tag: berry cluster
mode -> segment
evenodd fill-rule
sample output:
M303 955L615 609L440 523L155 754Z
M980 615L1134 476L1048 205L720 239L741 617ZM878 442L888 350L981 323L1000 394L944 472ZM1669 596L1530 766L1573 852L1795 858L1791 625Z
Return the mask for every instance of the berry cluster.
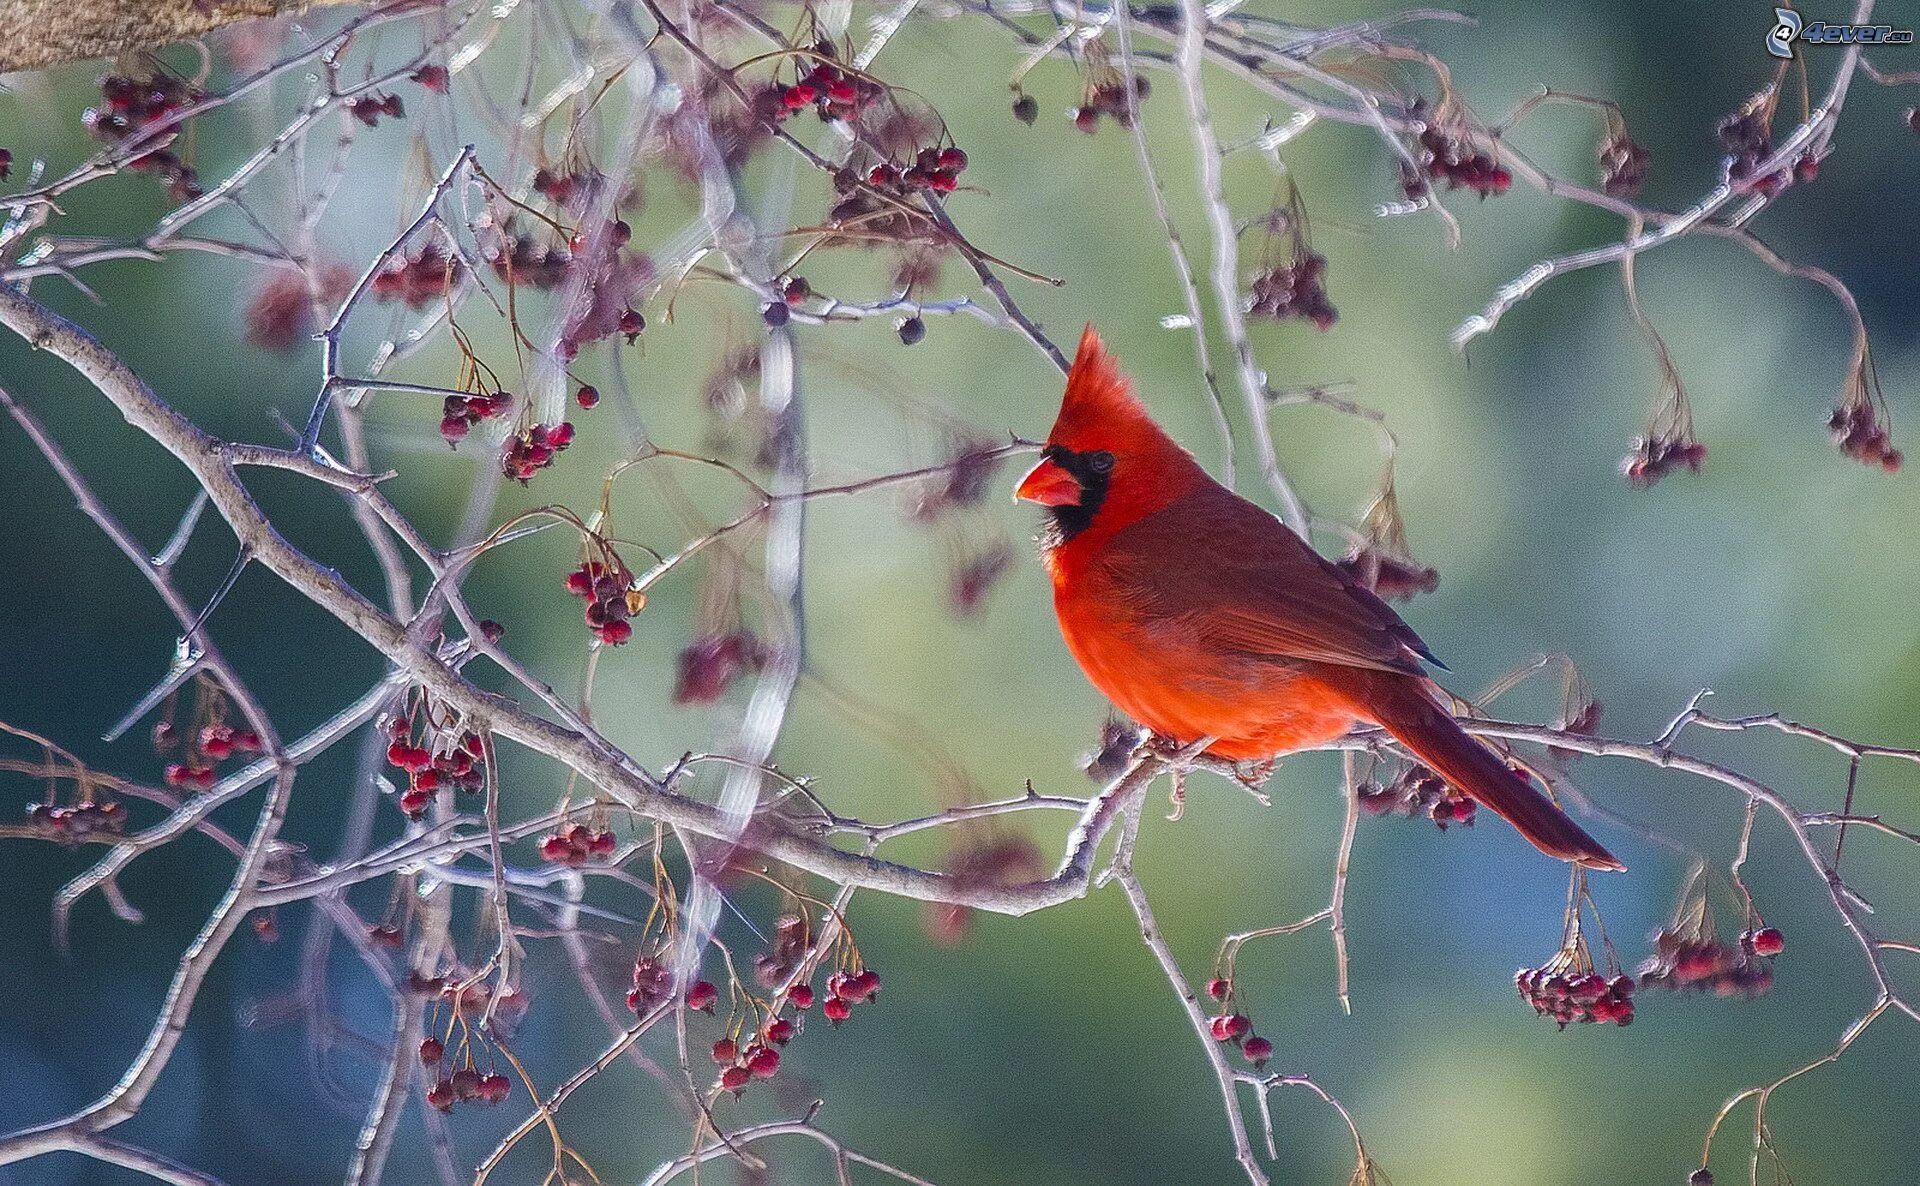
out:
M537 472L552 465L557 454L570 446L574 437L574 428L569 422L550 425L536 423L509 437L503 446L500 463L503 474L524 484Z
M1515 984L1520 996L1542 1016L1550 1017L1563 1029L1571 1022L1629 1025L1634 1017L1633 993L1636 985L1631 975L1617 974L1610 978L1590 969L1584 971L1567 963L1563 954L1540 968L1524 968L1515 974Z
M1891 445L1889 429L1879 418L1872 402L1864 399L1848 399L1834 408L1827 422L1833 441L1844 455L1869 465L1877 465L1889 472L1897 472L1903 463L1902 452Z
M1749 102L1738 111L1724 118L1717 127L1717 134L1726 153L1721 164L1725 178L1738 191L1752 191L1771 196L1785 188L1791 178L1784 169L1764 176L1756 176L1759 166L1773 154L1771 127L1772 106L1760 96Z
M496 1069L482 1073L474 1062L470 1048L465 1049L465 1063L456 1069L448 1070L446 1043L439 1037L429 1036L421 1041L418 1053L422 1066L438 1072L436 1078L425 1094L426 1103L442 1112L450 1112L457 1102L476 1102L492 1105L503 1103L512 1093L510 1080Z
M765 647L751 631L741 628L724 633L709 634L697 638L679 653L673 699L679 704L706 704L715 702L723 696L736 678L745 673L759 670L770 657Z
M919 149L912 164L903 167L890 161L880 162L868 171L867 180L870 185L900 196L915 190L950 193L957 189L959 175L968 165L967 153L954 145L944 148L928 147Z
M462 730L456 738L451 732L435 732L429 723L415 743L413 715L397 715L386 721L384 727L390 743L385 756L391 765L407 773L409 786L398 797L398 806L412 820L423 818L436 793L445 786L469 793L478 792L484 785L484 744L476 733Z
M1300 254L1290 263L1275 266L1255 276L1246 309L1250 314L1281 320L1297 318L1309 321L1319 330L1328 330L1337 320L1337 311L1328 299L1324 288L1325 256L1309 251Z
M184 734L171 720L162 720L155 725L152 736L156 752L163 754L178 750L174 760L167 763L163 772L164 781L173 788L205 791L211 789L217 781L217 764L237 754L260 753L264 748L258 733L250 729L237 730L220 719L216 705L204 724L197 729L190 729ZM203 715L208 710L203 703Z
M100 83L104 106L87 108L82 115L83 126L95 137L110 144L122 142L163 121L203 96L181 78L159 71L143 81L120 75L110 75ZM135 170L157 174L166 182L171 198L183 202L202 195L195 170L167 148L157 148L136 157L127 163Z
M1423 566L1403 556L1397 555L1372 542L1356 545L1346 556L1334 562L1336 566L1384 600L1392 601L1408 599L1418 594L1434 592L1439 582L1437 569Z
M446 296L460 267L458 260L443 246L436 242L427 244L418 251L395 260L373 277L370 290L375 299L383 302L401 300L410 308L417 309Z
M1273 1050L1271 1041L1253 1032L1251 1020L1247 1014L1232 1007L1233 987L1230 980L1217 976L1207 981L1206 992L1210 998L1221 1003L1223 1011L1210 1018L1208 1025L1209 1035L1217 1042L1234 1044L1255 1069L1260 1069L1271 1058Z
M1443 831L1452 824L1472 827L1477 811L1477 802L1456 790L1425 765L1410 764L1385 786L1371 781L1362 784L1358 791L1359 806L1370 815L1398 814L1406 816L1427 815Z
M574 197L589 194L600 184L602 179L598 173L590 169L566 172L542 167L537 170L532 179L532 188L558 206L566 206Z
M1631 451L1621 460L1621 471L1630 484L1642 489L1649 488L1670 472L1683 466L1691 472L1699 472L1707 452L1705 445L1687 436L1672 436L1656 435L1635 437Z
M443 402L443 415L439 428L440 434L451 447L456 447L481 421L504 416L512 407L513 397L506 391L496 391L490 394L465 396L448 395Z
M1647 177L1650 161L1650 152L1632 140L1623 128L1610 135L1601 145L1598 154L1604 192L1611 196L1631 198L1639 194Z
M764 119L778 122L812 107L823 121L850 120L867 108L884 93L885 87L871 79L850 73L829 62L822 62L804 73L791 85L773 84L763 89L756 98L757 113ZM816 50L831 54L831 46L819 46Z
M1067 114L1074 127L1088 135L1097 132L1101 116L1109 117L1122 129L1130 128L1132 123L1132 107L1124 80L1116 75L1111 79L1093 84L1085 91L1082 105L1068 110ZM1146 76L1135 74L1133 102L1145 101L1151 91L1150 83ZM1023 96L1015 105L1015 114L1025 122L1032 123L1030 116L1022 113L1021 103L1032 103L1030 97ZM1037 104L1030 110L1037 115Z
M500 243L490 248L487 253L488 262L500 277L517 286L522 285L541 290L555 289L565 281L575 261L574 253L566 246L537 242L533 236L515 234L510 227L502 236Z
M27 824L48 838L67 844L77 843L94 836L120 834L125 826L127 812L116 802L85 799L69 805L36 802L28 804L25 812Z
M1689 929L1662 929L1654 935L1654 953L1638 970L1640 987L1701 991L1710 990L1720 997L1762 995L1772 986L1772 959L1784 949L1784 940L1777 928L1763 927L1742 932L1736 945L1728 945L1714 936Z
M1469 188L1482 197L1507 193L1512 183L1512 174L1489 153L1474 150L1468 139L1428 123L1418 135L1413 152L1414 164L1401 162L1402 188L1408 199L1417 200L1430 196L1434 182L1445 181L1448 189ZM1418 116L1425 108L1418 102L1410 114Z
M653 955L643 954L636 958L631 975L630 987L626 997L626 1004L636 1015L643 1016L671 998L673 991L673 974L670 966Z
M827 995L822 1005L822 1013L835 1027L851 1016L852 1006L876 1000L881 985L880 976L869 966L856 972L838 971L829 977L826 983Z
M629 618L644 606L645 596L632 587L632 574L615 558L609 556L609 561L589 560L566 575L566 589L585 602L584 619L589 629L602 643L619 646L629 640L633 633Z
M356 119L368 127L377 127L381 117L399 119L404 117L404 107L398 94L379 95L370 94L349 100L345 105L349 113Z
M577 868L586 864L591 858L611 855L616 849L616 838L611 830L594 828L584 824L575 824L562 831L557 831L542 838L539 844L540 857L549 862Z
M555 275L564 275L567 267L584 272L587 299L570 304L555 352L564 363L573 360L582 346L619 334L631 345L646 328L645 318L632 304L655 277L653 262L643 254L623 250L631 240L631 229L624 220L615 220L597 237L575 235L564 258L549 251L549 259L566 261Z

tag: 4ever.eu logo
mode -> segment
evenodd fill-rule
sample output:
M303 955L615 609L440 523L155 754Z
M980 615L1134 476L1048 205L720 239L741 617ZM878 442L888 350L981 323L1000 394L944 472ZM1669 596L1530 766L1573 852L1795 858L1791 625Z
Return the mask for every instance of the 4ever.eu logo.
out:
M1910 44L1915 40L1913 31L1885 25L1830 24L1821 21L1805 22L1798 12L1789 8L1775 7L1776 24L1766 36L1766 48L1771 55L1784 59L1792 59L1794 42L1831 45L1865 45Z

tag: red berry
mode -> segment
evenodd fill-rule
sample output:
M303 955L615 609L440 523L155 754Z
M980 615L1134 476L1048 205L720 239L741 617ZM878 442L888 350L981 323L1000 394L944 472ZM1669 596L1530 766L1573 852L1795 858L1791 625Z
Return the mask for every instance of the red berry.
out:
M1784 937L1777 928L1764 927L1748 932L1743 938L1746 945L1757 955L1769 957L1778 955L1784 948Z
M441 1079L428 1090L425 1097L428 1104L439 1111L446 1112L451 1110L455 1101L454 1088L449 1080Z
M851 1006L847 1000L838 996L829 996L823 1004L822 1009L824 1016L835 1025L851 1016Z
M589 385L582 385L578 390L575 397L578 406L585 410L594 408L601 399L596 387Z
M750 1051L747 1056L747 1066L752 1075L759 1078L772 1078L777 1071L780 1063L780 1055L778 1051L769 1047L761 1046Z
M1262 1067L1272 1055L1272 1045L1269 1039L1258 1036L1252 1036L1247 1038L1242 1047L1242 1055L1257 1068Z
M388 762L393 766L405 768L411 749L404 740L396 740L389 746L386 754ZM170 767L170 771L174 768Z
M720 1076L720 1086L737 1094L748 1084L751 1074L745 1066L734 1065L726 1068Z
M503 1102L511 1095L511 1082L504 1074L494 1072L482 1076L479 1081L478 1090L479 1098L488 1104L498 1104Z
M956 174L967 168L968 160L967 154L957 147L950 147L940 151L937 160L937 167L941 170Z
M607 622L599 628L599 635L602 641L610 645L622 645L631 638L633 632L630 624L624 620Z
M444 1054L444 1044L439 1038L430 1036L422 1041L419 1048L419 1057L422 1064L431 1066L439 1064Z
M797 1009L804 1010L810 1007L814 1000L814 992L810 985L804 984L795 984L788 993L788 998Z
M711 1011L711 1007L717 998L717 987L710 982L703 980L698 980L688 987L686 998L687 1006L691 1009Z
M470 1100L478 1097L480 1077L478 1071L471 1067L466 1067L454 1072L451 1079L452 1089L459 1100Z
M1224 1000L1231 990L1231 983L1226 979L1217 977L1209 980L1206 985L1206 992L1209 997L1217 1001Z
M738 1053L736 1043L731 1039L724 1038L715 1042L711 1051L712 1060L717 1064L725 1065L733 1063L736 1059Z
M765 1033L767 1040L778 1045L784 1045L794 1037L795 1027L790 1020L783 1018L777 1018L766 1026Z

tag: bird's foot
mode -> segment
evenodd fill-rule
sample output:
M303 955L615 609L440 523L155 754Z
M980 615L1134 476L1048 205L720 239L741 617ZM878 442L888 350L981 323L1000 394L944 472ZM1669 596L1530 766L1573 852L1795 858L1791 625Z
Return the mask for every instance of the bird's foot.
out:
M1234 764L1235 777L1250 791L1256 790L1268 780L1278 764L1276 759L1269 758L1258 760L1242 760Z
M1175 768L1171 773L1171 786L1169 794L1170 811L1166 818L1170 821L1177 822L1184 816L1186 797L1185 769Z

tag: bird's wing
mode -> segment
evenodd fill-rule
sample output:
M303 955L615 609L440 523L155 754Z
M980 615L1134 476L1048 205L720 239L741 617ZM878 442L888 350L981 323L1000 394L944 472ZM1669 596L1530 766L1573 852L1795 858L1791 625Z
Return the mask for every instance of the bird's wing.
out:
M1200 490L1118 532L1100 558L1107 577L1142 619L1178 620L1203 646L1224 650L1419 674L1421 659L1437 662L1419 636L1381 599L1306 544L1271 513L1216 484Z

